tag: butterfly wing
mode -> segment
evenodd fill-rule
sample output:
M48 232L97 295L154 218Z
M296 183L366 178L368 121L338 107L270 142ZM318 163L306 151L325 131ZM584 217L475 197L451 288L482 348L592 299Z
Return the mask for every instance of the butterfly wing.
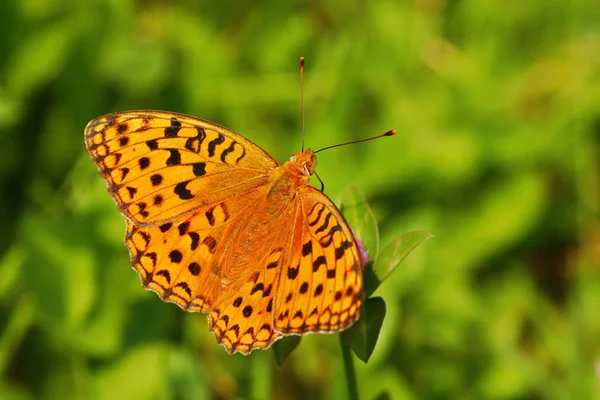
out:
M283 256L284 250L280 245L285 242L285 228L280 240L271 241L268 249L260 260L243 266L247 267L251 273L245 275L238 285L231 287L220 297L218 302L209 314L209 327L214 334L218 342L224 346L228 353L238 352L247 354L256 349L265 349L282 336L273 328L273 298L275 294L275 287L280 270L279 266Z
M310 186L300 186L296 198L273 205L266 201L270 181L277 164L267 153L243 137L210 122L179 114L156 111L132 111L103 116L90 122L86 128L86 147L107 183L109 191L127 220L126 243L130 251L132 262L145 287L158 293L163 300L173 302L186 310L209 312L209 326L218 340L230 353L238 351L245 354L257 348L266 348L283 335L313 332L332 332L347 328L358 318L362 297L362 272L355 240L341 213L325 195Z
M264 185L268 181L271 170L277 166L277 162L255 144L232 131L207 121L180 114L157 111L131 111L106 115L93 120L86 126L85 133L87 149L107 183L109 191L123 214L138 224L148 226L159 225L185 216L202 207L216 205L228 198Z
M209 314L209 326L219 343L223 345L230 354L236 352L247 354L255 349L263 349L282 336L273 327L273 308L277 282L282 270L283 263L290 251L289 247L292 230L290 222L295 204L292 200L281 203L280 213L271 213L273 205L266 201L268 190L267 186L262 194L257 196L258 200L249 208L253 211L245 218L241 218L235 224L235 228L227 233L228 241L226 246L221 249L226 267L223 272L227 286Z
M254 213L251 220L241 220L235 225L242 227L235 232L229 232L227 247L220 249L225 254L233 255L235 249L236 258L228 258L224 264L232 267L224 275L235 277L237 284L224 290L209 313L209 325L219 343L223 345L229 353L240 352L246 355L253 350L267 348L276 340L287 334L301 334L313 332L333 332L345 329L357 320L362 302L362 272L356 243L351 231L338 209L324 194L309 186L300 187L300 194L287 205L280 218L261 221L261 216L267 215L264 202L258 202L251 207ZM239 247L244 244L252 249L243 259L239 257Z
M362 300L362 270L357 245L351 230L340 212L330 199L321 192L310 186L304 186L298 198L298 210L290 240L290 250L281 272L274 301L274 325L277 332L284 334L302 334L310 332L333 332L346 329L358 319Z
M254 191L241 195L233 201L225 201L215 205L201 207L188 217L174 222L168 222L155 226L140 226L131 221L127 222L126 244L129 249L133 267L138 273L144 287L154 291L165 301L175 303L185 310L207 312L213 309L229 278L226 269L230 235L247 215L251 214L248 210L254 202Z

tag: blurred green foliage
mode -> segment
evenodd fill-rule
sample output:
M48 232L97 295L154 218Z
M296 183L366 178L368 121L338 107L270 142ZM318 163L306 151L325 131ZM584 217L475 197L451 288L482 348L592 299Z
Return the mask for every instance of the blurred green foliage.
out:
M188 113L226 126L252 139L281 162L300 148L301 124L297 58L306 57L305 89L307 145L316 148L396 129L395 137L318 154L318 171L333 199L350 182L362 188L379 222L383 245L407 230L426 229L436 236L417 249L376 293L386 301L387 314L375 352L368 364L356 362L360 398L430 398L501 399L510 398L581 399L600 398L600 9L596 1L525 1L433 0L354 2L205 1L59 0L0 1L0 397L4 399L113 399L342 398L346 395L338 335L308 335L282 368L276 368L271 351L228 356L208 331L204 315L185 313L142 289L123 244L124 223L83 146L83 128L90 119L109 112L147 108Z

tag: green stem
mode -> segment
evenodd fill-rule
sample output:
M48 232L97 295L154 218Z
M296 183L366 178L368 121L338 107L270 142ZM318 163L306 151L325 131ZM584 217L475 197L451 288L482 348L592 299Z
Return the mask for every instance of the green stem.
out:
M347 388L349 397L347 397L351 400L358 400L358 390L357 386L355 370L351 350L348 346L344 344L340 335L340 342L342 350L343 362L346 379Z

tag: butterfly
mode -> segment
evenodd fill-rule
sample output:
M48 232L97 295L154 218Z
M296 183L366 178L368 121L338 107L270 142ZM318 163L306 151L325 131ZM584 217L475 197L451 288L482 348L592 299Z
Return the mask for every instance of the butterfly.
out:
M109 192L127 221L125 242L130 251L131 261L145 288L155 291L163 300L175 303L185 310L207 312L211 331L229 353L238 352L247 354L254 349L263 349L284 335L317 332L335 332L347 328L357 320L362 302L362 268L355 237L339 210L325 194L308 184L315 165L315 154L310 149L294 154L290 160L281 165L254 143L227 129L207 121L175 113L156 111L130 111L102 116L91 121L85 129L87 149L107 184Z
M185 310L208 313L209 328L228 353L248 354L255 349L266 349L275 341L287 335L337 332L348 328L359 318L363 297L362 264L356 239L338 208L323 192L309 185L309 180L315 169L315 151L307 149L292 155L290 160L280 165L267 153L248 139L212 122L177 113L145 110L108 114L90 121L85 129L86 148L107 184L108 191L126 220L125 243L129 250L132 264L145 288L156 292L164 301L173 302ZM356 143L395 134L394 130ZM301 83L304 61L300 58Z

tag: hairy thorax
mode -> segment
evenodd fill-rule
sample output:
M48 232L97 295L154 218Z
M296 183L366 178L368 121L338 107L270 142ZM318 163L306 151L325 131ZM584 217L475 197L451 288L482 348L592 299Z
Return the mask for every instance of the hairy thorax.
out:
M314 172L315 158L313 151L308 149L303 152L293 154L289 161L277 167L272 176L267 195L268 213L273 217L277 218L287 211L291 213L291 206L294 199L298 194L298 189L309 184L310 175Z

